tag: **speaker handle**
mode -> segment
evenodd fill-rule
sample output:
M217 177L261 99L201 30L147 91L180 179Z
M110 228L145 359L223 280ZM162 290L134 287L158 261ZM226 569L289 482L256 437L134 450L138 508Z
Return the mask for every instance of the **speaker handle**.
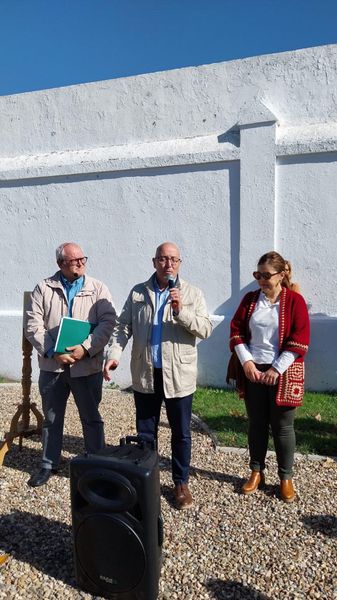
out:
M137 500L137 494L135 489L127 478L117 473L104 469L92 469L81 476L78 481L77 486L79 492L89 504L97 507L106 509L113 512L118 512L130 510L135 504ZM116 487L116 499L107 498L96 492L93 487L96 482L111 484Z
M150 447L152 450L156 450L157 448L156 440L154 440L152 435L143 434L139 434L136 436L127 436L124 438L120 438L120 446L125 446L123 445L129 444L133 442L138 444L141 449L143 449L146 447Z

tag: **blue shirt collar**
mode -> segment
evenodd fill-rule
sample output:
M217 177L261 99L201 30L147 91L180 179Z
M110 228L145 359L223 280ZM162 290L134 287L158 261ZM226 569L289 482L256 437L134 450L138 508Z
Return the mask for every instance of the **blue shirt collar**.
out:
M62 273L60 273L60 277L62 285L66 288L70 289L74 287L77 288L77 287L82 288L84 283L84 278L83 274L80 278L76 279L72 282L66 279Z

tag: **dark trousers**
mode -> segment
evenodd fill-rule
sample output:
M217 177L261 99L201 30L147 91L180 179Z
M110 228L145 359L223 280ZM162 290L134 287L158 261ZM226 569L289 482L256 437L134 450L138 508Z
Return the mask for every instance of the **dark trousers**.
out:
M70 369L66 366L63 372L56 373L54 372L40 371L39 386L44 416L42 436L43 450L42 467L50 469L58 467L61 454L63 434L64 419L67 401L71 391L72 392L80 417L83 431L85 450L92 453L105 447L104 436L104 424L98 409L102 396L102 372L82 377L70 377Z
M147 394L134 391L134 395L136 410L136 425L138 434L142 434L149 439L155 439L157 442L159 421L162 402L165 402L166 411L171 431L172 477L175 484L187 483L189 476L189 470L191 458L191 433L190 428L192 409L192 404L193 394L180 398L165 398L163 387L162 369L154 369L154 393Z
M292 479L295 447L296 441L294 427L294 421L296 408L277 405L275 400L277 391L277 385L272 386L246 381L246 408L249 421L248 437L250 456L250 469L257 471L262 471L265 467L265 460L267 451L269 434L269 425L271 427L275 448L278 465L278 472L280 479ZM270 365L256 365L259 370L264 371L268 369Z

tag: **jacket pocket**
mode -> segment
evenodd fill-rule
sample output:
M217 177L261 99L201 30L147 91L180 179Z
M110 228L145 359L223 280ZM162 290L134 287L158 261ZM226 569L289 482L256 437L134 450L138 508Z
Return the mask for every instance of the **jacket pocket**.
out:
M188 351L189 352L184 351L179 353L179 357L180 363L185 364L190 364L196 361L197 355L196 350Z

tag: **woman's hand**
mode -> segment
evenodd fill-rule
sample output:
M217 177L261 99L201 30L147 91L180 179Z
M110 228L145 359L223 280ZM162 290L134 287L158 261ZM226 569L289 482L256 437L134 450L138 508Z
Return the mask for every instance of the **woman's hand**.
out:
M243 369L246 376L251 382L256 383L261 381L261 377L262 373L257 369L253 361L249 360L250 361L246 361L243 365Z
M268 385L276 385L279 377L279 373L273 366L266 371L262 373L261 374L260 383Z

